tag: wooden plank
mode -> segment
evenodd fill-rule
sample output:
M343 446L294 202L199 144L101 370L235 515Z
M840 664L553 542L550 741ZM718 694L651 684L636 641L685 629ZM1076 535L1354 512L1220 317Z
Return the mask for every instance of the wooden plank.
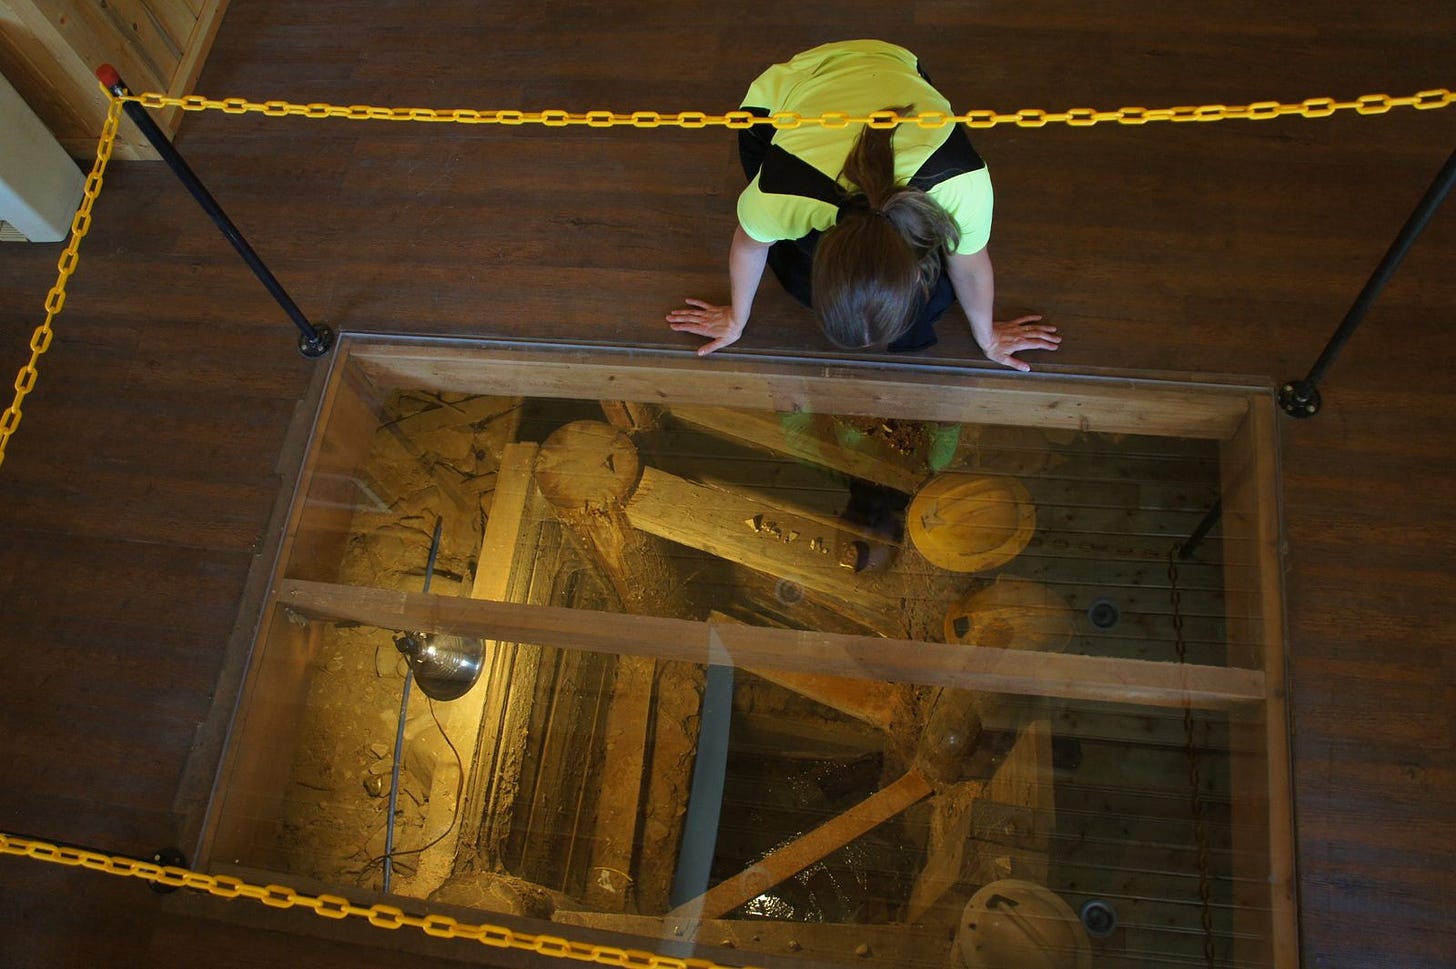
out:
M187 0L187 6L196 18L184 44L181 56L163 92L173 97L182 97L192 93L221 26L229 0ZM178 130L183 113L180 109L170 108L158 114L158 124L166 131L173 134Z
M738 625L723 625L679 619L614 614L545 606L526 608L510 604L288 579L277 588L278 599L304 615L326 620L350 620L388 628L403 628L618 653L707 664L713 656L727 655L737 664L843 676L1021 694L1130 702L1155 706L1236 707L1264 699L1263 671L1060 654L1027 653L1020 651Z
M668 918L711 919L724 915L849 843L923 798L933 790L929 781L913 770L857 805L770 854L746 870L718 884L702 895L678 906L668 913Z
M625 911L628 902L640 807L656 666L651 658L624 656L618 658L603 735L604 756L599 775L605 782L599 790L584 899L591 908L606 911Z
M839 547L848 538L837 528L762 499L701 485L647 466L626 505L627 518L635 528L781 578L789 578L806 587L836 597L848 605L859 605L889 616L900 613L902 599L883 595L884 578L878 574L859 574L838 564Z
M31 0L5 0L0 5L0 21L8 38L25 38L19 42L31 67L42 69L41 80L22 81L15 86L22 91L39 83L51 90L80 118L80 130L58 127L59 118L42 115L65 149L77 158L93 154L108 112L108 98L94 78L94 68L108 58L96 59L96 55L78 52L73 42L74 31L66 31L52 21L51 12ZM129 120L123 119L120 137L133 144L145 140ZM133 62L118 57L123 63L113 63L124 75ZM88 49L102 49L92 37Z
M498 857L513 810L512 803L520 766L518 752L524 743L527 728L520 705L511 703L513 684L535 682L541 651L537 646L491 641L486 646L488 668L484 671L481 707L478 713L473 766L466 768L467 783L461 817L471 819L494 819L494 827L484 831L479 821L461 825L456 838L462 855L468 856L478 853L493 863ZM538 446L529 443L505 445L470 592L472 598L509 602L519 542L532 485L532 471Z
M73 83L77 85L88 75L100 95L93 71L102 64L111 63L133 90L160 90L175 68L175 62L168 59L158 62L144 43L138 43L109 16L106 8L96 3L77 3L66 0L6 0L23 15L33 30L43 21L59 42L69 49Z
M263 629L261 648L256 648L241 695L245 698L230 729L228 745L218 775L218 789L224 792L211 809L203 848L208 857L263 867L283 867L275 841L283 823L283 805L294 758L285 754L297 744L312 677L310 671L318 651L321 627L315 624L298 624L285 607L271 606Z
M1048 720L1036 720L1026 726L1011 751L992 777L985 794L988 800L1027 809L1033 812L1039 823L1036 831L1030 837L1044 852L1055 827L1055 800L1052 775L1051 727ZM1044 875L1039 881L1045 883Z
M968 782L952 785L936 794L930 815L928 845L925 864L913 883L907 908L906 921L912 924L923 923L929 910L961 880L965 857L973 825L974 814L973 809L984 788L981 783Z
M38 110L66 150L80 159L92 155L107 112L108 99L95 80L94 70L103 63L113 64L132 90L178 96L190 93L215 38L227 0L113 0L103 3L68 0L3 0L0 4L0 19L7 42L1 47L20 52L20 64L14 52L7 56L4 66L8 74L25 74L16 84L31 97L43 90ZM121 159L152 159L158 156L128 118L123 118L113 157ZM167 135L176 132L182 113L175 108L152 114Z
M551 918L555 925L606 930L641 941L637 944L668 955L714 961L720 965L821 966L859 965L893 969L949 965L950 945L943 926L865 923L850 926L839 923L728 919L693 921L641 915L610 914L558 909ZM667 946L680 941L692 946L679 952Z
M840 471L851 476L909 493L914 491L930 471L908 467L903 456L898 461L889 457L842 446L825 426L814 424L798 432L786 431L779 414L758 410L731 409L723 407L675 406L666 411L672 418L717 435Z
M511 443L503 449L491 505L489 509L476 572L472 585L471 596L476 599L505 601L515 561L527 500L532 484L532 477L538 446L533 443Z
M955 797L946 791L938 794L931 822L930 848L925 866L912 888L907 920L917 923L958 882L980 885L1005 877L1025 878L1046 885L1052 837L1055 827L1055 800L1051 760L1051 726L1045 719L1029 722L989 781ZM1014 828L1014 838L1008 839L1004 830L986 831L985 818L1001 809L1001 817L1015 817L1016 823L999 824L997 828ZM1009 870L1001 870L1003 859L1009 862Z
M383 384L440 390L578 399L615 399L681 405L732 405L779 412L829 413L946 422L963 421L1072 430L1224 439L1233 433L1246 413L1246 388L1147 381L1119 381L1116 385L1041 374L1014 378L924 367L912 372L875 363L787 364L737 360L730 370L690 354L636 350L626 353L508 348L499 344L470 347L414 347L360 342L357 352Z
M436 406L426 408L395 421L391 426L400 433L409 436L416 436L445 428L451 428L495 419L522 405L520 398L481 397L469 398L456 402L438 401Z
M886 731L892 731L908 717L913 709L911 694L905 686L808 673L797 673L769 668L751 667L744 670L863 722Z
M352 528L355 500L349 483L360 475L374 441L379 422L379 403L367 382L353 369L346 350L333 360L334 375L320 404L306 460L298 481L295 501L279 561L286 564L290 576L320 579L335 577Z
M919 715L913 690L902 685L808 673L797 673L771 668L746 668L742 670L785 688L888 733L897 734ZM739 621L716 611L710 612L710 620L716 623L735 623Z
M1223 449L1224 484L1221 529L1225 566L1230 662L1264 670L1267 696L1259 718L1231 723L1231 743L1250 752L1233 756L1230 765L1235 803L1234 831L1244 836L1235 846L1235 935L1242 950L1239 958L1294 965L1298 957L1298 946L1289 732L1285 702L1285 662L1279 535L1278 452L1273 401L1267 396L1253 399L1248 418Z
M68 74L44 38L52 36L48 29L37 31L27 24L11 0L0 0L0 70L26 103L46 125L69 152L76 154L72 144L67 143L78 131L91 133L92 156L106 114L103 106L98 117L95 104L104 104L104 97L98 88L94 104L85 103L87 99L74 97Z
M111 33L122 39L148 71L158 86L135 90L162 90L174 73L182 52L182 45L190 34L195 20L185 8L165 0L146 2L142 0L107 0L103 3L79 3L61 1L57 4L71 10L73 20L78 14L90 22L94 31ZM184 16L181 24L172 24L171 29L180 29L176 35L169 33L169 27L153 12L153 8L160 12L178 11ZM139 80L131 82L140 85L143 81ZM43 4L49 0L35 0Z
M199 18L199 13L188 0L107 0L114 19L123 26L134 25L133 31L150 29L171 53L174 60L180 59Z

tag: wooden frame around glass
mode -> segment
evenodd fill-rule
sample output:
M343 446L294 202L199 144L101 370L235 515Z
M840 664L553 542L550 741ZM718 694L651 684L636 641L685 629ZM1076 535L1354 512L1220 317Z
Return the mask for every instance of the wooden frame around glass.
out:
M1237 846L1233 921L1241 963L1294 967L1298 959L1285 685L1275 413L1270 388L1179 380L1019 375L882 361L829 361L726 355L705 359L679 352L349 336L340 339L321 399L200 841L199 859L213 870L230 870L274 817L288 769L275 746L295 732L309 677L310 639L321 623L343 621L391 629L446 631L494 641L570 645L577 649L739 665L1015 694L1229 712L1235 831L1258 842ZM1228 663L1221 666L984 648L575 610L491 601L491 593L455 597L345 586L330 581L357 497L333 494L353 480L380 422L381 399L393 388L469 394L600 399L673 406L718 405L1021 427L1203 439L1218 442L1222 480L1221 515ZM476 594L492 581L477 575ZM509 540L487 534L486 545Z

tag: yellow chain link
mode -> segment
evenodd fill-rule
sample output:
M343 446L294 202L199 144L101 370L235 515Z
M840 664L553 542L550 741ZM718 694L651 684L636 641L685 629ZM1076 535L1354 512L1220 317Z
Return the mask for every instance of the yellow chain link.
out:
M388 904L358 905L337 895L308 895L274 883L262 887L228 875L212 875L185 869L0 833L0 855L13 855L125 877L133 877L164 886L193 889L226 899L247 898L272 908L304 908L327 919L362 918L375 927L394 930L409 926L437 938L465 939L493 947L534 951L546 957L637 969L729 969L707 959L671 957L643 951L571 940L557 936L529 934L498 925L463 923L449 916L435 914L415 915Z
M6 446L22 420L22 405L27 395L33 390L38 378L37 361L49 348L54 336L52 324L64 305L67 283L77 268L79 244L90 229L92 208L101 189L103 176L114 147L122 107L121 102L113 100L109 108L93 166L85 183L82 201L73 219L69 243L58 261L58 278L45 299L45 320L33 333L29 344L31 355L28 361L20 370L14 382L15 395L11 404L0 418L0 465L4 462Z
M855 123L883 129L909 123L928 130L962 123L975 130L1006 124L1037 128L1052 124L1086 127L1106 122L1135 126L1155 122L1208 122L1233 119L1266 120L1295 115L1319 119L1347 109L1363 115L1382 114L1400 106L1428 110L1447 107L1456 100L1456 93L1440 87L1405 96L1369 94L1347 101L1312 97L1297 103L1263 101L1231 106L1218 104L1159 108L1126 107L1107 111L1076 107L1058 113L1026 108L1010 114L978 109L957 116L934 111L908 115L879 110L862 116L833 111L813 117L782 111L763 118L739 109L719 115L693 111L666 113L651 111L615 112L597 109L578 114L555 108L540 111L414 108L291 102L279 100L256 102L240 98L216 100L197 95L174 97L152 92L110 98L108 117L82 203L73 223L71 241L58 263L60 277L46 299L46 321L35 331L30 343L32 356L16 377L14 401L0 419L0 464L4 461L6 445L20 423L22 402L37 381L36 360L49 348L53 335L51 324L64 303L66 282L75 269L79 242L89 228L90 214L114 143L121 105L128 100L153 109L175 107L187 111L219 110L229 114L259 113L269 117L332 118L466 124L520 125L653 128L662 127L743 129L766 124L782 130L816 125L827 128L843 128Z
M1341 111L1354 111L1363 115L1382 114L1400 106L1426 110L1448 107L1456 98L1451 89L1435 88L1404 97L1370 93L1348 101L1312 97L1296 103L1261 101L1245 105L1217 104L1163 108L1126 107L1107 111L1075 107L1059 113L1027 108L1010 114L978 109L957 116L935 111L904 115L884 110L858 116L834 111L813 117L784 111L763 118L741 110L718 114L690 111L670 113L651 111L616 112L598 109L577 113L554 108L538 111L416 108L298 103L276 100L256 102L240 98L216 100L196 95L173 97L155 93L130 94L123 98L153 109L177 107L185 111L219 110L231 114L259 113L268 116L518 126L522 125L650 128L663 127L744 129L763 124L790 129L810 125L839 129L855 123L883 129L909 123L928 130L960 123L978 129L1013 123L1020 127L1043 127L1051 123L1083 128L1108 121L1130 126L1156 122L1206 122L1235 119L1266 120L1295 115L1319 119Z

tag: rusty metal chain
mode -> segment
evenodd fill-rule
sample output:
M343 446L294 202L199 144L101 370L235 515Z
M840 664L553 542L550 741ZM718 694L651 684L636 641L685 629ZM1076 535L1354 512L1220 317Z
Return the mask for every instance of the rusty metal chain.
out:
M1201 788L1201 778L1198 754L1195 741L1195 726L1191 702L1185 699L1183 707L1183 719L1190 791L1190 808L1193 822L1198 872L1198 889L1203 953L1207 969L1215 969L1216 954L1212 915L1210 865L1210 855ZM1177 562L1179 546L1175 545L1169 552L1167 573L1170 589L1170 600L1176 657L1180 665L1187 663L1187 647L1185 638Z

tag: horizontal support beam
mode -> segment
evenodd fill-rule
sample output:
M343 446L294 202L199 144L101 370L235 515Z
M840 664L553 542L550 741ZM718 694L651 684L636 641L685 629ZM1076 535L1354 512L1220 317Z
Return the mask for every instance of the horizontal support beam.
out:
M1012 650L599 612L560 607L534 606L284 579L276 591L277 602L305 618L324 621L349 621L391 630L446 633L494 640L711 664L774 668L806 673L1017 694L1140 704L1152 706L1224 709L1266 700L1263 671L1117 658Z
M771 853L740 873L721 882L703 894L676 907L667 914L667 919L717 919L823 859L932 793L933 787L917 770L912 771L840 814Z
M1240 426L1248 410L1249 388L1167 381L1083 378L1041 373L1011 377L993 372L903 366L872 361L773 361L734 356L732 367L685 352L583 348L523 348L497 344L395 344L356 339L351 356L380 386L449 391L472 394L623 400L668 405L709 405L783 412L823 413L1179 437L1226 439Z

